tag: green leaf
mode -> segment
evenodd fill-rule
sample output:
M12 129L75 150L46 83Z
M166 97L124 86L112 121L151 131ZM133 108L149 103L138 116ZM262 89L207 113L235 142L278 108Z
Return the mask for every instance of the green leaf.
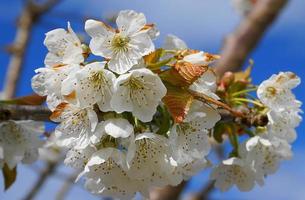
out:
M157 134L166 136L166 135L170 128L171 124L171 118L169 113L166 108L167 107L163 107L159 106L158 109L158 110L161 115L161 116L157 118L161 118L160 121L160 126L157 132Z
M12 169L11 169L6 165L8 164L4 164L2 171L4 179L5 190L9 189L15 181L16 180L17 172L16 167Z
M221 122L220 122L216 123L216 124L213 131L213 136L215 140L219 143L222 143L223 141L223 135L227 134L226 133L226 131L225 124Z

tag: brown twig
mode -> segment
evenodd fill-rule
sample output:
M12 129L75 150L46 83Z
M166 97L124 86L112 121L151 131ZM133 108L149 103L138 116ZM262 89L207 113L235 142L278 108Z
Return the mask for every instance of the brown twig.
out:
M33 0L28 0L21 14L18 19L17 25L17 29L14 41L11 45L7 48L9 53L11 53L11 57L9 62L8 69L5 82L4 91L4 97L7 99L14 97L20 74L24 60L25 54L31 35L32 29L36 21L44 14L55 6L60 0L48 0L43 4L40 5L35 3Z
M247 57L256 46L265 32L274 21L286 4L288 0L262 0L258 1L253 9L249 14L241 23L238 27L235 32L228 36L225 41L225 44L222 51L221 58L216 65L216 71L219 76L223 75L226 71L238 71L245 61Z

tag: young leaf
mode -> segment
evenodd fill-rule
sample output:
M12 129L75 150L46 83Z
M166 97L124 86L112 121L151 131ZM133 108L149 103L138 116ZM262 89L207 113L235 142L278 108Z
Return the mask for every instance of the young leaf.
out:
M12 169L11 169L6 165L8 164L4 164L2 171L4 179L5 190L9 189L11 185L15 182L16 179L17 173L16 167Z
M160 74L161 79L176 86L188 86L190 85L195 81L204 73L208 70L208 66L202 65L196 65L186 62L177 62L172 68Z
M161 49L158 49L151 53L145 56L144 57L145 64L148 65L152 64L157 63L164 54L164 49L160 48Z
M193 95L191 94L185 89L179 87L175 87L171 85L168 84L166 85L167 89L167 93L165 97L162 100L173 118L176 123L181 123L184 119L188 111L193 100Z

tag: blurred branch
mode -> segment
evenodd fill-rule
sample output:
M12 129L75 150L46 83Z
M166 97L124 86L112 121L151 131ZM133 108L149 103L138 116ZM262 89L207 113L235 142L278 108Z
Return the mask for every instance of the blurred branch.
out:
M20 16L18 18L16 35L13 43L7 47L7 51L12 54L9 62L8 69L5 82L4 91L4 97L7 99L12 98L15 94L23 63L24 63L25 54L31 35L32 29L36 21L38 21L40 17L54 7L60 0L48 0L42 4L37 4L32 0L28 0L25 5Z
M63 185L60 188L60 189L56 195L56 200L64 200L66 196L72 187L74 186L75 182L76 179L80 172L79 171L75 171L67 177L64 181Z
M47 108L44 106L40 106L22 105L4 104L0 104L0 121L9 120L26 120L45 121L50 121L49 116L51 115L51 111Z
M286 0L260 0L262 1L257 1L256 5L246 18L244 19L238 27L235 32L230 35L225 39L225 43L222 51L221 58L217 65L215 69L219 76L223 75L227 71L238 71L241 67L247 58L249 54L257 45L267 29L277 17L288 1Z
M223 48L220 61L216 64L215 68L215 72L221 77L225 72L230 71L236 71L240 70L244 62L249 54L255 47L259 42L264 33L276 18L287 3L287 0L262 0L258 1L256 5L246 18L245 18L234 32L226 38ZM182 184L175 187L166 187L163 189L152 191L152 194L156 197L152 200L163 200L178 199L184 188L185 183ZM209 182L202 190L201 192L193 197L193 200L207 199L211 191L213 191L213 182Z
M22 199L25 200L33 200L36 195L44 185L48 177L54 173L61 162L61 160L57 162L48 162L46 167L41 173L37 181L34 185L29 191L25 198Z

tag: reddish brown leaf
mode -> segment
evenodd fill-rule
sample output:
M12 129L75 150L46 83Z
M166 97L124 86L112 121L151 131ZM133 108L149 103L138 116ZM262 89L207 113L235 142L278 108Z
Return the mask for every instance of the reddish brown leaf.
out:
M193 100L193 96L186 90L178 87L170 86L172 85L167 85L167 93L165 97L162 100L173 118L176 123L181 123L184 119L188 111Z
M190 85L195 81L204 73L208 70L208 66L202 65L196 65L186 62L177 62L172 68L168 70L161 73L160 76L162 80L176 86L180 86L184 87Z

